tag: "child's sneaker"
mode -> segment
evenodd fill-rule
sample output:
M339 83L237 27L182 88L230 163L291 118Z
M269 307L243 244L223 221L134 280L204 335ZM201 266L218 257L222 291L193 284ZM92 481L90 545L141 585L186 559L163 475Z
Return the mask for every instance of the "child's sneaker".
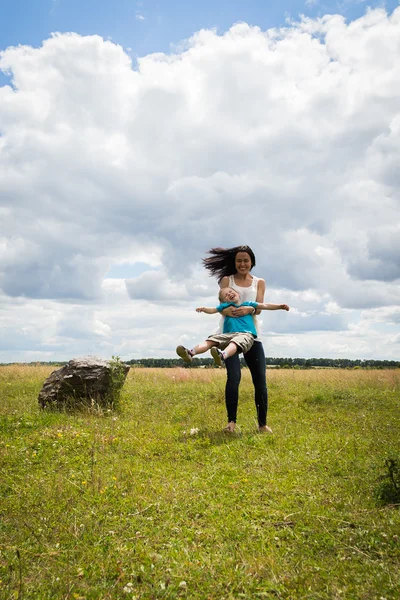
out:
M180 344L176 349L177 354L182 358L184 362L189 363L191 363L193 358L189 350Z
M211 348L211 354L214 360L216 366L217 366L221 367L224 363L225 362L223 356L223 354L221 350L214 346L214 347Z

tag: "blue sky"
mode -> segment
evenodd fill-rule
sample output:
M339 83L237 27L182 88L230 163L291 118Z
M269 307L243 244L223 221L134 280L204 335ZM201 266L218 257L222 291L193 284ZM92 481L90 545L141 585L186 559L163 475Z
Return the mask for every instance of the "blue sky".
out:
M349 0L336 1L326 0L288 0L279 2L264 0L207 0L191 2L180 0L0 0L0 50L12 45L25 44L37 46L54 31L64 32L71 31L84 35L98 34L132 50L134 55L142 56L154 52L168 52L171 46L202 28L217 28L219 32L226 31L235 22L244 21L251 25L256 25L264 29L283 25L288 16L295 19L301 14L313 17L330 13L340 13L350 21L362 15L367 7L384 6L389 13L400 3L396 0L377 1Z
M10 46L22 44L37 47L54 32L74 32L84 35L98 34L106 39L110 39L128 49L133 58L156 52L170 53L176 44L203 28L216 28L219 33L226 31L235 23L241 21L266 29L284 25L288 17L295 20L302 14L313 18L327 14L342 14L349 22L363 15L367 7L385 7L389 13L399 5L399 0L288 0L276 2L268 0L206 0L194 2L181 0L0 0L0 51ZM8 84L9 79L6 74L0 72L0 85Z

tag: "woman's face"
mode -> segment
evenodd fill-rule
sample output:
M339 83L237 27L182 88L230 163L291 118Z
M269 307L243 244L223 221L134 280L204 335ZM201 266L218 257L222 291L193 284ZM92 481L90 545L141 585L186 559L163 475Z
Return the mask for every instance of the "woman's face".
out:
M246 252L238 252L236 255L235 259L235 263L236 271L241 274L244 274L249 273L252 267L251 259L250 255Z

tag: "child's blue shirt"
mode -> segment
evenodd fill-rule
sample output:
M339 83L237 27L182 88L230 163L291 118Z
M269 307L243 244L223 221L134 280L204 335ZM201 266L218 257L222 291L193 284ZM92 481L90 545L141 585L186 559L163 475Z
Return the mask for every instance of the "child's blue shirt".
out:
M254 322L253 315L249 314L239 317L235 317L225 316L223 324L223 333L228 333L245 332L250 333L257 337L257 333ZM218 312L222 312L226 308L230 306L239 307L246 306L250 306L257 309L259 303L255 302L248 301L238 305L232 302L222 303L216 307Z

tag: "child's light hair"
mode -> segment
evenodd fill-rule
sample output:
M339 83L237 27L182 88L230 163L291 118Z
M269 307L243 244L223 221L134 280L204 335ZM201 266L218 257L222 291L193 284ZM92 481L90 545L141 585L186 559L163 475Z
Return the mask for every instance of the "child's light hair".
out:
M218 298L220 302L223 302L222 293L225 291L230 289L235 292L235 290L229 286L227 286L225 287L220 289L219 293Z

